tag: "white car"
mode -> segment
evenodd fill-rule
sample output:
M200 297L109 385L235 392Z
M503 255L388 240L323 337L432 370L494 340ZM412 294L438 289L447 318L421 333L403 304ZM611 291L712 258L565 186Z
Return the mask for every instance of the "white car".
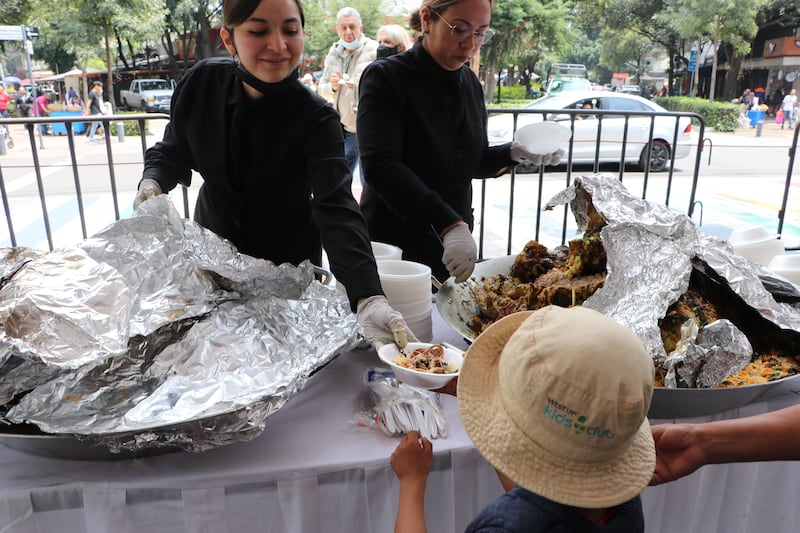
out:
M653 123L652 143L650 138L651 116L629 116L625 135L626 115L603 114L601 121L598 113L576 113L590 104L593 110L631 112L668 112L664 108L642 97L618 92L585 91L548 95L527 104L521 109L543 111L536 113L519 113L516 129L533 122L545 120L558 122L570 127L575 116L572 143L572 163L595 163L596 155L599 163L619 163L625 144L625 162L638 164L644 169L648 146L650 146L650 171L662 171L666 169L674 151L676 159L689 156L692 146L690 117L656 116ZM489 143L493 145L513 141L514 123L512 114L504 113L489 116L487 132ZM602 123L599 152L596 148L598 128ZM678 126L677 142L673 144L676 122ZM575 113L557 113L561 109L577 111ZM517 168L523 172L531 168ZM568 153L568 144L563 149Z

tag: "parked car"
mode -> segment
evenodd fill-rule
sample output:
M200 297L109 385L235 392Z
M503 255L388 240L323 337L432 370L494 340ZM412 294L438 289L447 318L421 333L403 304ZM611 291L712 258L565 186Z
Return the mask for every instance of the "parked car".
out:
M623 85L619 87L619 92L627 93L630 94L641 95L641 89L639 85Z
M546 96L525 105L522 109L543 111L539 113L520 113L517 123L517 129L533 122L545 120L560 122L570 127L574 115L573 149L572 163L594 163L597 154L600 163L618 163L621 158L623 144L625 144L625 162L637 164L645 168L648 145L650 145L650 171L665 171L674 151L676 159L687 157L691 150L691 121L688 117L656 116L653 125L652 144L650 140L651 117L647 116L629 116L625 138L625 115L603 114L602 120L589 109L585 114L576 112L588 104L595 110L630 112L668 112L664 108L642 97L619 92L586 91L582 92L565 92ZM513 114L504 113L489 116L487 132L490 145L513 141L514 128ZM602 124L599 154L596 148L598 125ZM678 120L678 142L673 146L676 120ZM535 167L518 166L519 171L532 171ZM558 110L575 110L576 113L559 113Z
M147 112L163 112L168 113L170 110L171 99L174 89L174 84L164 79L133 79L128 88L120 91L121 104L124 109L130 110L132 109Z

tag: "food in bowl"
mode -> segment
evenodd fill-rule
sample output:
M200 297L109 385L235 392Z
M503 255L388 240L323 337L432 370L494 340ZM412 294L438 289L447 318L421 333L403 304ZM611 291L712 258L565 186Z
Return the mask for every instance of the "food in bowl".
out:
M381 347L378 351L379 358L391 368L398 380L411 386L428 389L438 389L444 386L459 374L463 360L463 352L447 346L442 346L444 352L442 358L443 363L453 370L446 373L431 372L426 370L419 370L398 364L397 359L403 357L397 345L389 344ZM415 342L407 345L404 351L410 355L417 349L428 350L436 344Z
M445 359L445 346L438 344L434 344L427 347L419 347L412 350L408 353L402 353L393 361L399 366L418 371L437 374L451 374L457 372L458 368L454 365L448 363Z

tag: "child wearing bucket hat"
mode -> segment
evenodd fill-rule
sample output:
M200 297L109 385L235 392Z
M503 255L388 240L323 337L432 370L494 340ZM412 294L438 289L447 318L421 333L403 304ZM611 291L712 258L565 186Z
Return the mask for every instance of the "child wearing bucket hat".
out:
M483 332L468 350L458 381L457 397L463 425L478 451L495 467L507 492L483 509L468 527L467 531L514 531L632 532L645 530L639 493L648 485L655 467L655 451L647 415L652 394L654 374L654 363L639 338L631 330L595 311L584 307L564 308L550 306L536 311L515 313L500 320ZM402 441L392 457L392 465L400 480L400 506L396 531L424 530L424 491L432 452L428 441L412 434Z

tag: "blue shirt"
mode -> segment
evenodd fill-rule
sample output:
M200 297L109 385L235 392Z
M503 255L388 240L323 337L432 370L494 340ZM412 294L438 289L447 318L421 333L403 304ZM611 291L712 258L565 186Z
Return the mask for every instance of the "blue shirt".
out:
M631 533L644 532L644 519L640 497L638 496L618 506L612 518L606 523L602 525L592 522L568 506L554 502L518 486L499 497L482 510L467 527L466 533Z

